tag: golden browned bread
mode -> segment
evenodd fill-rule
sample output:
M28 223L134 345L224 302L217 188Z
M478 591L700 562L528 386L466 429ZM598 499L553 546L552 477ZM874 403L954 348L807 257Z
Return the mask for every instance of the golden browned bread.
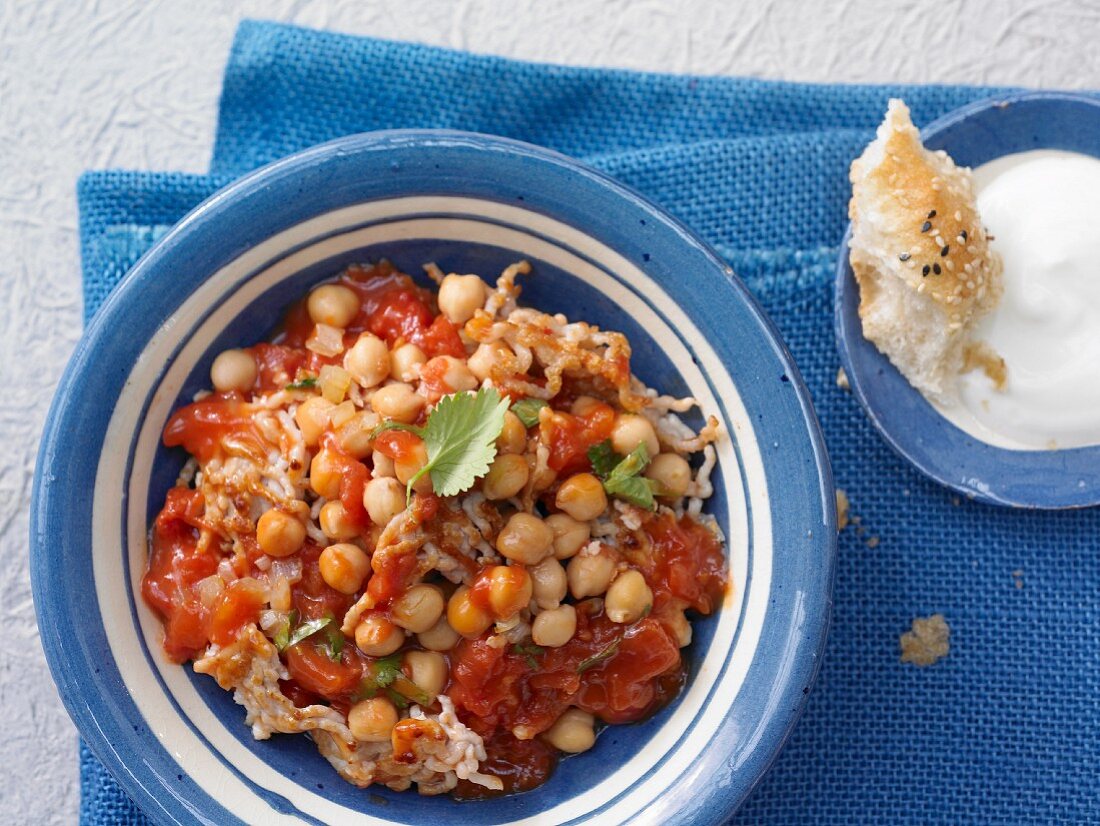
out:
M970 170L956 165L944 151L931 152L923 146L903 101L892 100L875 139L851 166L850 177L853 189L849 212L852 223L850 261L860 289L860 314L864 335L885 353L910 383L928 397L945 402L963 363L963 350L974 322L995 306L1001 295L1001 261L991 250L976 209Z

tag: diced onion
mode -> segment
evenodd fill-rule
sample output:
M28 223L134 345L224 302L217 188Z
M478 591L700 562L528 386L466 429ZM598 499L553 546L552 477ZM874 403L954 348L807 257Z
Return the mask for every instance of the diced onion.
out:
M343 339L343 332L338 328L323 324L316 324L312 333L306 343L306 348L322 356L336 356L344 351Z
M323 397L334 404L339 404L344 401L351 383L351 376L344 368L336 365L325 365L320 370L318 379Z

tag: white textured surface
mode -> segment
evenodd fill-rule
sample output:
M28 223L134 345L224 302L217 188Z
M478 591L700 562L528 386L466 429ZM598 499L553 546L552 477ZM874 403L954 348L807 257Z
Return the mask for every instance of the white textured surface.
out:
M1095 49L1100 3L1069 0L992 0L901 2L854 0L832 3L816 14L806 0L500 0L496 2L421 0L279 0L156 2L149 0L9 0L0 3L0 356L0 445L0 646L0 705L10 723L0 744L0 820L12 823L73 823L78 801L76 735L57 697L40 651L27 574L28 499L37 439L50 396L80 329L80 298L74 181L82 169L109 167L203 171L210 153L221 74L237 19L243 16L265 17L391 38L415 40L529 59L674 71L752 75L814 81L991 83L1068 87L1100 87L1100 50Z

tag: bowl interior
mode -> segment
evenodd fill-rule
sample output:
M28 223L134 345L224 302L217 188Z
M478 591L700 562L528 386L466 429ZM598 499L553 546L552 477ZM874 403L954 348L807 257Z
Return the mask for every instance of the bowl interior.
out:
M993 446L972 437L948 421L909 384L883 354L863 336L858 312L859 290L848 260L849 231L842 242L836 281L836 337L841 359L853 390L870 419L891 447L927 476L974 499L994 504L1028 508L1065 508L1100 504L1100 446L1045 451L1015 450ZM971 104L929 125L921 134L929 149L944 149L960 165L975 167L1006 155L1038 149L1062 149L1100 157L1100 100L1084 96L1052 93L1025 93Z

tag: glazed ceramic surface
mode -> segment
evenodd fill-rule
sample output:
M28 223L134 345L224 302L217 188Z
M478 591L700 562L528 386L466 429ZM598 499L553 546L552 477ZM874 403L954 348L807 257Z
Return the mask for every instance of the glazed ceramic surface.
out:
M226 188L194 211L138 264L93 320L61 382L42 441L32 518L32 577L44 647L65 704L93 750L153 819L166 823L716 823L724 821L764 772L792 729L816 672L830 616L836 534L833 489L825 451L805 387L775 331L726 265L681 226L631 191L569 159L519 143L464 133L398 132L353 136L280 161ZM167 661L160 651L161 623L139 598L149 526L185 457L160 445L160 434L170 412L205 386L216 353L266 338L289 303L349 264L382 257L413 273L432 260L446 271L475 272L490 279L519 258L531 260L535 272L522 280L524 304L625 332L633 345L633 371L661 392L694 396L723 426L714 494L708 505L727 537L732 586L722 611L694 623L689 682L679 699L644 723L606 728L590 752L563 761L543 788L518 796L468 803L376 788L360 790L342 781L304 735L253 740L241 707L211 679Z
M842 243L836 278L835 323L838 349L852 389L870 420L894 450L932 479L979 501L1022 508L1070 508L1100 504L1100 446L1043 451L1006 449L988 444L967 434L944 418L909 384L878 349L863 337L858 311L859 290L848 260L849 228ZM1075 94L1032 92L986 100L962 108L922 129L922 137L929 150L945 149L958 165L976 167L1009 154L1038 149L1062 149L1100 157L1100 99Z

